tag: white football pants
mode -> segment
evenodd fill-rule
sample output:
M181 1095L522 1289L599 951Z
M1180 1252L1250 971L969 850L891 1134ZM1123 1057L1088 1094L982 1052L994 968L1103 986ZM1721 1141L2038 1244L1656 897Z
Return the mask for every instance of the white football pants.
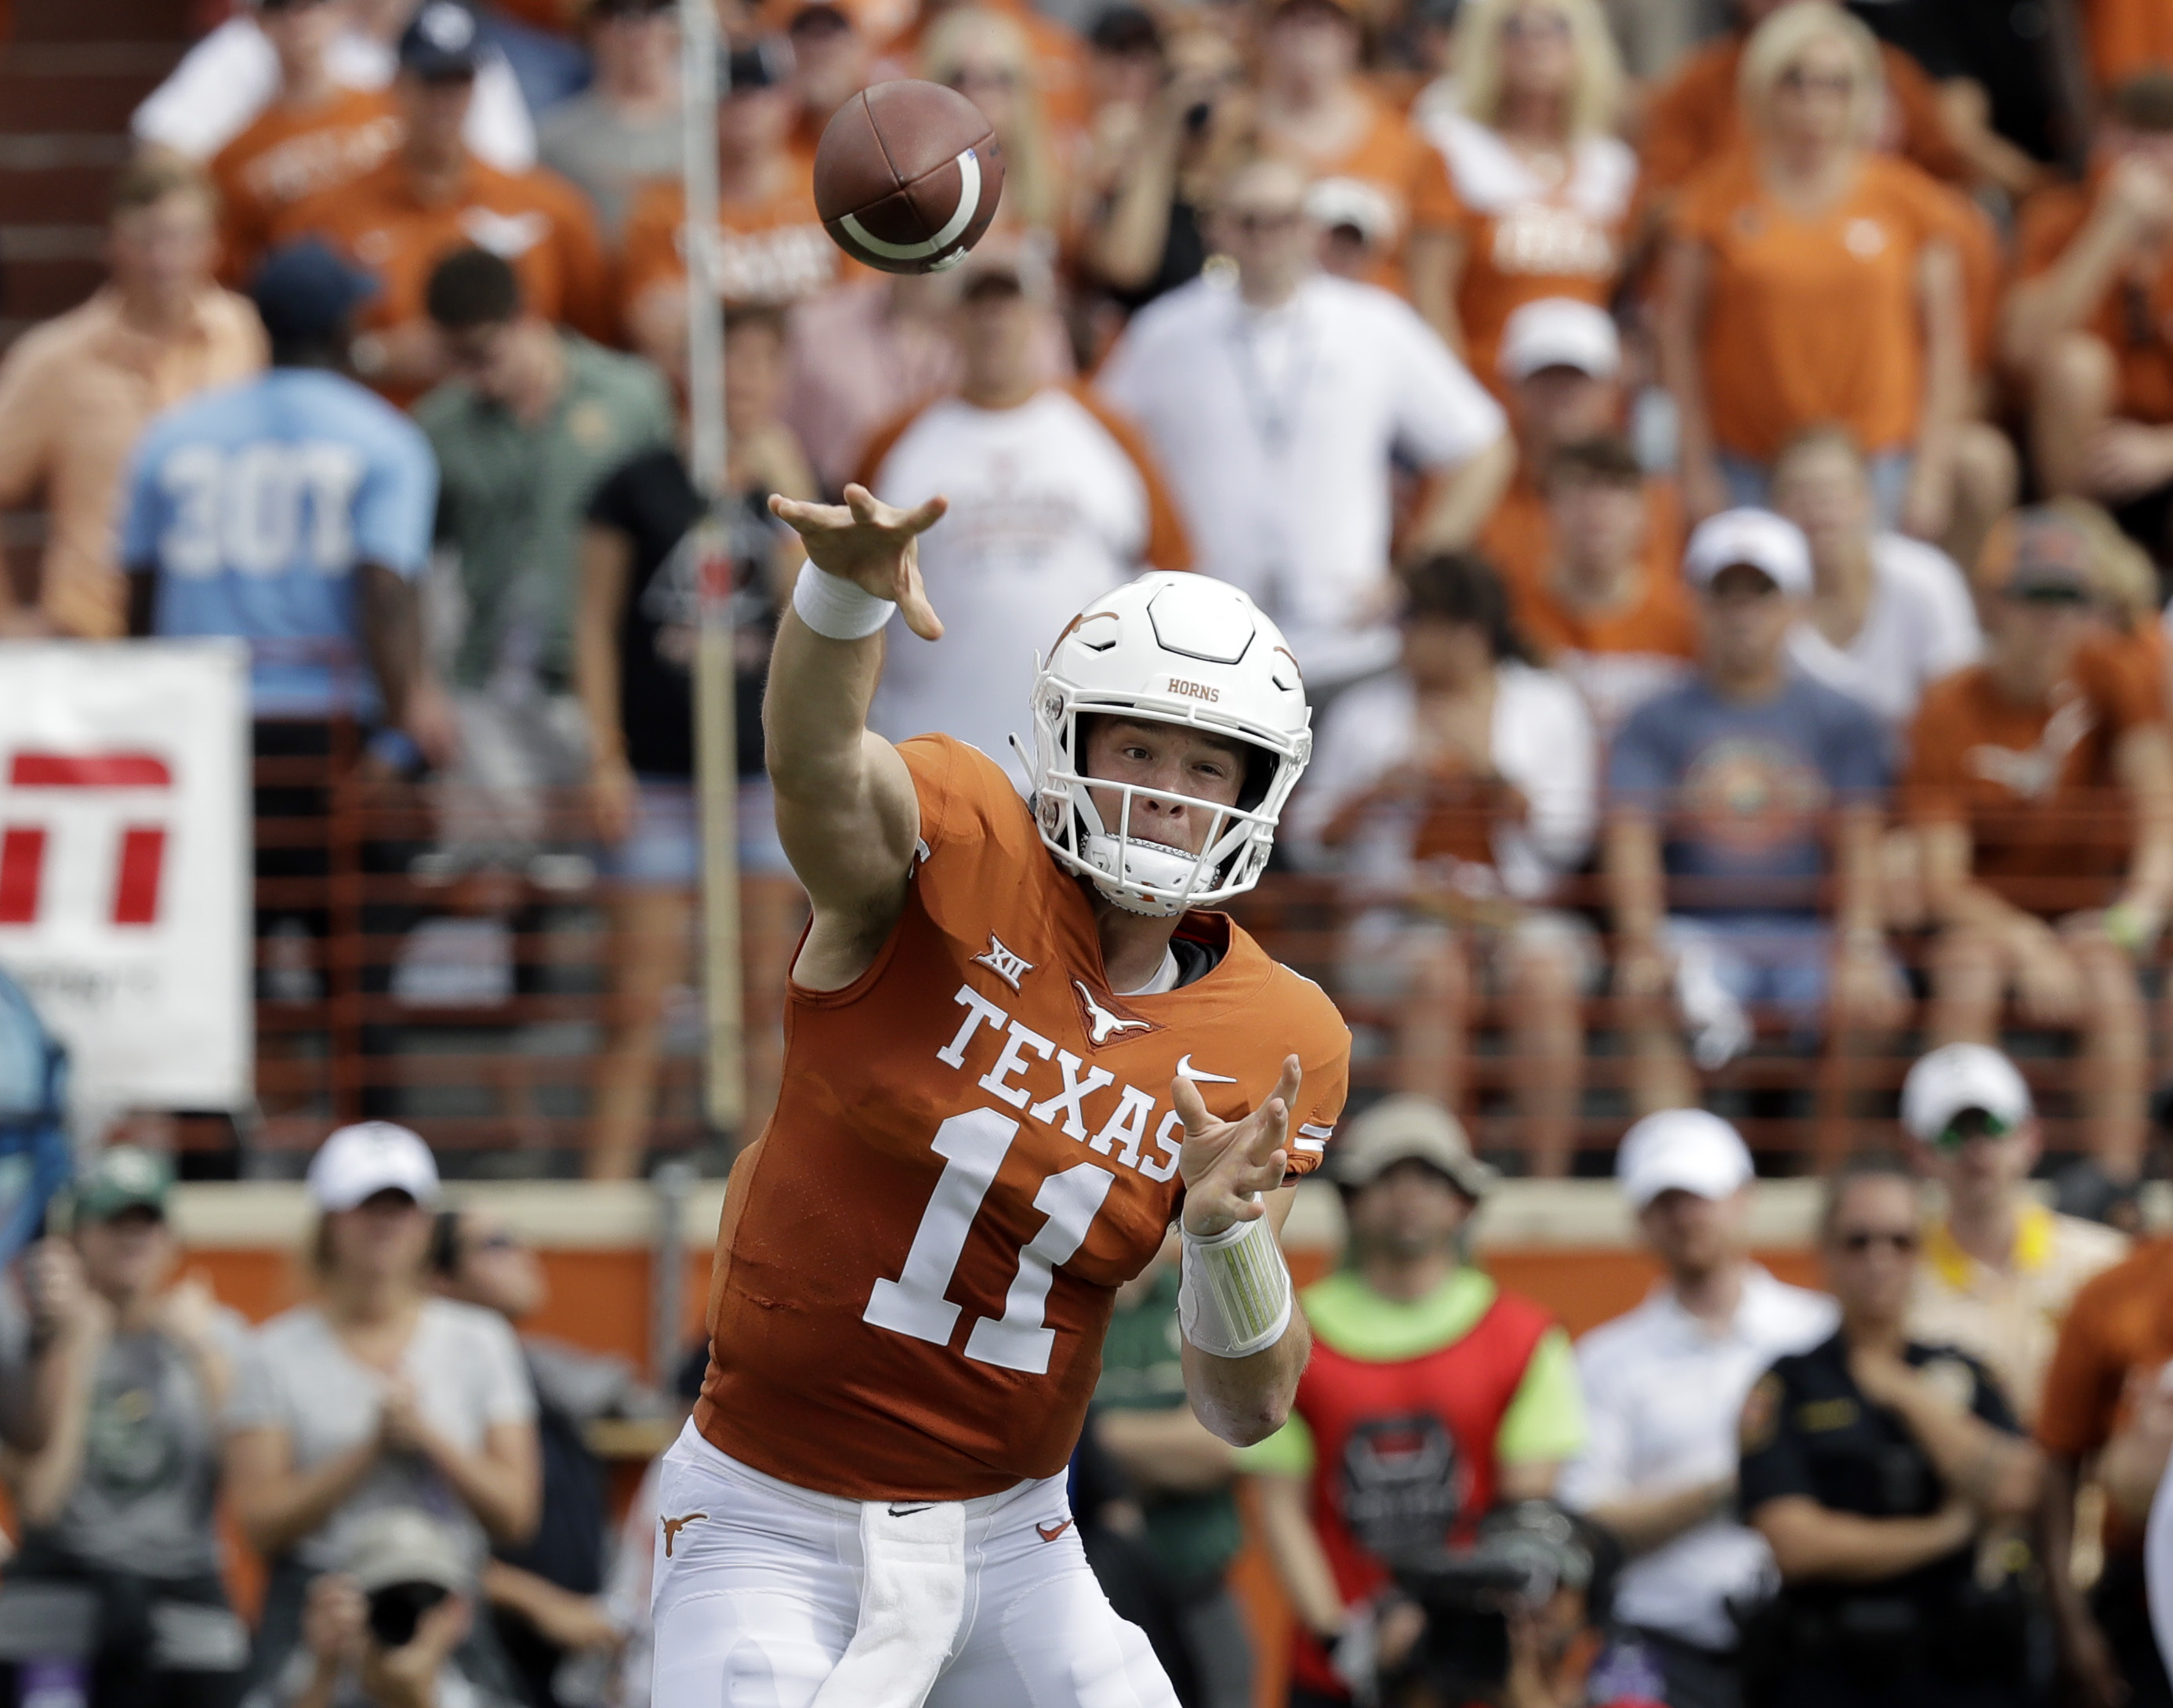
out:
M801 1489L759 1473L715 1449L689 1425L664 1457L660 1481L654 1580L655 1668L652 1708L806 1708L846 1650L860 1617L863 1571L860 1503ZM925 1703L927 1708L1176 1708L1177 1699L1141 1631L1114 1613L1087 1565L1070 1511L1061 1474L965 1502L963 1614Z

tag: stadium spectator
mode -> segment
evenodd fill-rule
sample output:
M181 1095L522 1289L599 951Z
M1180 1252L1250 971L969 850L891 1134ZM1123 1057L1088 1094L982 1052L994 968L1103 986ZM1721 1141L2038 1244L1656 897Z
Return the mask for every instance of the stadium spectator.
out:
M1237 288L1203 277L1157 300L1135 319L1099 376L1109 398L1140 423L1170 479L1203 570L1245 589L1282 628L1316 692L1369 673L1393 658L1390 456L1399 450L1426 473L1435 490L1403 539L1411 556L1469 545L1505 488L1514 458L1499 409L1406 306L1375 288L1322 277L1313 263L1318 236L1302 214L1303 180L1286 164L1259 161L1240 170L1222 186L1212 228L1215 244L1236 261ZM1316 10L1328 0L1291 0Z
M2173 1386L2165 1377L2173 1354L2173 1241L2138 1238L2127 1258L2090 1279L2076 1294L2059 1328L2035 1431L2048 1461L2037 1541L2068 1700L2090 1708L2162 1708L2173 1699L2164 1655L2153 1639L2149 1618L2144 1552L2147 1520L2164 1480L2173 1432ZM2079 1544L2096 1558L2095 1579L2076 1557Z
M1514 622L1543 661L1570 680L1584 698L1600 739L1610 741L1638 704L1690 676L1698 652L1698 622L1681 579L1672 490L1646 477L1627 441L1604 435L1566 445L1546 462L1541 552L1523 574L1508 575Z
M1459 19L1455 63L1464 110L1433 117L1425 132L1446 161L1459 212L1450 240L1448 267L1453 307L1445 331L1474 374L1494 385L1502 330L1514 310L1527 303L1556 298L1606 305L1621 267L1621 245L1637 175L1635 155L1612 132L1622 78L1605 18L1596 0L1483 0L1465 8Z
M2040 477L2050 493L2089 495L2113 507L2121 523L2164 565L2173 561L2173 342L2165 328L2173 290L2173 69L2145 73L2115 90L2095 141L2091 177L2081 186L2046 191L2025 207L2018 238L2019 273L2007 304L2003 346L2008 360L2028 375L2031 386L2030 447Z
M265 363L264 334L248 304L212 282L216 245L212 191L196 170L172 160L147 159L122 170L114 186L106 248L110 279L88 302L28 331L0 361L0 506L18 507L40 495L48 527L35 603L24 607L0 577L0 634L114 638L126 632L127 600L116 540L118 500L125 469L138 434L154 415L194 394L248 377Z
M1868 704L1897 730L1906 729L1929 685L1976 661L1983 644L1968 585L1955 564L1936 548L1878 526L1863 453L1845 428L1814 428L1797 436L1774 461L1773 508L1801 529L1809 545L1813 580L1806 620L1792 635L1793 656L1805 671Z
M1209 255L1205 224L1216 186L1228 175L1243 138L1249 104L1244 63L1239 50L1227 37L1212 29L1190 28L1173 35L1167 43L1167 78L1130 120L1119 138L1097 135L1097 158L1089 166L1084 261L1088 274L1129 311L1197 277Z
M1454 338L1449 237L1459 213L1442 157L1401 113L1371 89L1358 69L1362 27L1355 8L1340 0L1276 0L1262 23L1254 109L1257 142L1264 152L1296 169L1308 180L1345 181L1386 234L1370 283L1406 295L1426 324L1446 338Z
M1882 96L1877 45L1863 26L1825 0L1796 0L1771 16L1744 46L1741 77L1752 144L1717 161L1685 187L1674 208L1657 327L1662 373L1680 415L1684 500L1694 518L1767 499L1773 459L1798 430L1829 422L1847 425L1865 448L1880 522L1938 539L1951 520L1957 440L1966 407L1968 350L1956 215L1942 191L1910 165L1870 154Z
M730 56L727 85L717 108L720 232L716 277L726 307L785 306L811 298L858 269L848 263L820 224L813 201L812 156L799 154L790 145L795 115L787 55L774 39ZM656 180L636 195L626 222L619 273L620 314L629 341L667 374L685 379L687 276L678 240L686 213L683 186L675 179Z
M137 142L171 151L193 161L208 161L249 127L281 94L282 57L249 5L237 8L193 45L161 84L137 108L130 127ZM506 173L523 173L536 164L534 127L517 81L501 53L487 55L477 73L476 100L467 112L464 138L477 158ZM341 87L368 91L386 89L396 78L398 40L417 10L416 0L379 0L348 9L342 8L344 26L327 46L328 69Z
M1933 1051L1913 1064L1902 1087L1901 1123L1912 1140L1913 1163L1942 1188L1940 1212L1926 1224L1925 1247L1909 1315L1911 1334L1959 1345L1992 1371L2025 1425L2037 1417L2059 1328L2081 1286L2127 1254L2127 1239L2107 1226L2049 1210L2029 1193L2026 1183L2042 1151L2042 1134L2028 1088L2009 1059L1984 1044L1951 1043Z
M220 277L233 286L245 287L265 255L272 224L288 206L310 195L343 185L378 166L400 143L402 126L398 106L386 89L352 87L337 81L332 62L334 45L349 15L342 0L258 0L255 24L276 54L278 79L276 93L256 117L210 159L208 172L218 194L221 246Z
M636 1172L653 1116L669 994L690 978L689 944L700 857L692 667L700 613L693 529L706 509L681 456L662 444L640 451L596 488L581 533L574 664L588 733L590 795L607 848L606 872L616 881L614 980L622 1015L596 1078L588 1167L595 1177L626 1177ZM747 310L727 317L725 333L725 539L734 563L739 859L742 872L784 870L763 760L760 702L779 611L801 557L797 536L768 515L768 494L814 499L815 481L793 436L779 422L785 335L774 312Z
M2147 1023L2133 956L2156 939L2173 902L2173 768L2160 682L2132 654L2092 634L2096 594L2084 531L2057 511L2017 511L1988 539L1978 579L1987 636L1985 661L1933 687L1913 724L1903 806L1916 834L1927 902L1941 930L1931 962L1934 1040L1994 1043L2009 992L2027 1024L2079 1030L2087 1068L2079 1077L2089 1146L2101 1167L2122 1180L2133 1177L2142 1164Z
M1238 1456L1241 1468L1255 1477L1264 1543L1293 1612L1292 1705L1371 1700L1375 1670L1393 1671L1411 1650L1423 1624L1416 1608L1390 1596L1385 1557L1471 1538L1481 1517L1500 1504L1551 1495L1558 1468L1583 1446L1585 1418L1568 1337L1542 1307L1507 1291L1460 1258L1459 1236L1494 1182L1494 1171L1475 1160L1454 1117L1424 1098L1397 1096L1377 1103L1340 1133L1330 1170L1346 1211L1346 1266L1302 1293L1315 1344L1286 1426Z
M425 307L455 378L418 403L415 414L437 454L441 472L437 537L455 552L468 613L452 666L461 739L443 825L451 864L524 865L547 837L546 794L585 780L586 735L574 686L573 629L580 522L602 481L637 452L671 444L674 425L668 386L649 364L552 324L512 264L487 249L466 248L446 256L429 275Z
M404 126L401 148L366 175L291 205L272 224L274 243L308 234L320 235L376 275L381 285L354 345L353 364L358 375L398 403L408 403L448 372L446 353L426 312L425 292L434 266L451 250L479 242L518 269L528 301L540 316L601 337L612 331L607 262L588 207L574 187L547 171L504 172L471 153L461 135L487 51L473 15L452 0L429 0L400 39L400 73L394 85Z
M493 1544L516 1544L533 1533L539 1498L536 1404L515 1335L497 1314L431 1295L428 1260L439 1184L434 1156L419 1136L388 1123L371 1122L335 1130L311 1159L307 1185L319 1217L310 1253L316 1296L262 1324L241 1366L229 1410L225 1481L235 1519L269 1567L253 1669L257 1689L279 1685L300 1642L310 1581L321 1573L348 1569L372 1533L375 1516L413 1506L437 1515L450 1529L464 1582L472 1581ZM486 1624L465 1637L461 1660L480 1679L506 1689L505 1663Z
M1766 1541L1736 1514L1737 1423L1752 1385L1777 1356L1806 1350L1831 1334L1836 1320L1831 1300L1779 1281L1746 1255L1754 1173L1751 1156L1734 1128L1701 1109L1672 1109L1647 1116L1626 1133L1615 1159L1616 1180L1664 1274L1637 1308L1582 1336L1576 1347L1589 1427L1585 1449L1561 1473L1561 1499L1614 1535L1631 1557L1615 1586L1614 1613L1621 1634L1595 1670L1608 1677L1649 1669L1662 1687L1653 1694L1669 1708L1740 1708L1734 1606L1752 1604L1766 1589L1773 1566Z
M520 1701L478 1669L462 1649L477 1604L475 1576L454 1534L424 1508L394 1506L375 1512L361 1522L338 1567L310 1583L303 1616L301 1643L280 1678L253 1693L245 1708L501 1708Z
M1404 571L1400 667L1351 687L1328 709L1318 735L1315 764L1289 816L1293 851L1338 873L1344 902L1357 914L1345 940L1345 988L1391 998L1396 1023L1399 1086L1453 1107L1464 1101L1464 1055L1475 984L1498 988L1506 1008L1516 1107L1529 1167L1539 1176L1566 1173L1576 1140L1584 1042L1579 998L1597 970L1597 944L1574 917L1546 905L1590 851L1596 816L1597 756L1590 719L1576 690L1561 676L1534 667L1510 620L1507 595L1489 566L1469 555L1426 558Z
M1813 588L1808 549L1795 527L1767 512L1737 509L1707 520L1690 537L1683 572L1698 593L1704 633L1699 679L1646 701L1617 734L1607 773L1611 809L1604 860L1616 940L1616 985L1635 1015L1640 1107L1654 1109L1693 1102L1679 1048L1676 1014L1696 1032L1700 1064L1717 1067L1750 1042L1749 1005L1777 1006L1799 1030L1872 1031L1891 1023L1900 995L1880 928L1875 855L1890 741L1870 709L1793 667L1787 641ZM1831 911L1819 902L1831 881Z
M1639 142L1642 193L1665 205L1693 176L1723 159L1752 148L1749 113L1740 98L1747 43L1760 25L1788 0L1733 0L1734 29L1687 57L1651 100ZM1879 45L1878 84L1890 111L1881 115L1880 129L1898 154L1934 176L1952 180L1965 175L1966 165L1949 135L1936 91L1922 67L1896 46Z
M535 1708L567 1708L554 1684L561 1665L575 1651L616 1651L620 1634L603 1601L609 1511L605 1468L588 1447L583 1431L598 1419L658 1416L662 1404L623 1360L585 1352L556 1339L531 1334L520 1335L520 1348L536 1396L541 1490L535 1536L517 1548L499 1548L478 1584L524 1697ZM498 1313L518 1331L547 1304L550 1288L542 1264L503 1218L486 1210L440 1211L430 1253L439 1290L445 1296Z
M594 76L588 88L544 111L537 123L538 153L542 163L586 195L606 244L617 247L635 197L646 180L677 176L682 166L677 18L672 0L592 0L581 16Z
M72 1192L69 1234L38 1253L37 1331L63 1345L60 1402L49 1438L9 1465L9 1482L22 1539L0 1592L0 1686L11 1700L30 1700L36 1686L25 1660L64 1652L53 1626L73 1621L93 1646L72 1657L86 1663L89 1708L205 1708L231 1699L248 1657L248 1632L227 1601L215 1515L223 1416L247 1324L218 1304L201 1279L173 1281L180 1252L165 1218L171 1171L161 1158L117 1145L100 1153ZM27 1346L11 1346L0 1366L0 1385L29 1382Z
M1152 1576L1151 1591L1167 1610L1178 1653L1165 1670L1188 1672L1190 1691L1179 1698L1198 1708L1249 1708L1254 1700L1253 1642L1242 1607L1227 1575L1245 1538L1232 1487L1235 1453L1200 1422L1185 1398L1179 1347L1178 1254L1173 1240L1145 1271L1118 1290L1088 1425L1099 1452L1120 1472L1139 1507L1141 1543Z
M277 251L256 277L252 295L271 342L271 370L245 384L218 391L159 417L139 441L127 487L121 555L130 577L130 632L139 634L238 636L252 644L251 705L259 754L286 756L332 752L328 721L346 717L393 734L379 752L445 761L453 740L441 691L428 678L415 583L427 566L437 471L428 442L410 421L340 373L353 310L373 292L373 282L314 240Z
M1070 217L1070 136L1060 129L1039 82L1034 48L1023 18L973 3L946 8L931 22L920 42L920 74L964 94L987 116L1003 154L1006 177L993 229L1035 234L1051 247Z
M1939 1700L1994 1708L2030 1703L2026 1602L2012 1565L1998 1561L1981 1576L1975 1543L1988 1526L2027 1516L2038 1499L2044 1465L1989 1371L1964 1350L1911 1339L1906 1319L1920 1242L1918 1187L1895 1164L1858 1164L1829 1185L1819 1240L1828 1286L1841 1308L1840 1331L1815 1349L1781 1358L1752 1389L1741 1413L1740 1510L1770 1544L1782 1578L1782 1595L1755 1619L1744 1646L1745 1698L1784 1708L1896 1708Z
M992 238L954 273L960 390L897 424L869 449L862 482L881 501L909 509L939 493L949 499L948 515L921 541L920 565L931 596L950 612L946 635L982 662L972 672L894 629L886 669L870 713L870 727L893 741L933 730L957 736L1006 763L1023 790L1027 772L1007 744L1027 707L1034 671L1032 649L1003 644L1016 636L1055 637L1081 608L1145 568L1187 569L1192 553L1154 459L1137 432L1088 388L1043 385L1037 374L1038 331L1054 309L1054 282L1030 245Z
M799 105L795 143L796 151L811 158L829 120L844 103L874 79L874 46L853 12L831 0L791 0L787 34L792 47L793 82Z

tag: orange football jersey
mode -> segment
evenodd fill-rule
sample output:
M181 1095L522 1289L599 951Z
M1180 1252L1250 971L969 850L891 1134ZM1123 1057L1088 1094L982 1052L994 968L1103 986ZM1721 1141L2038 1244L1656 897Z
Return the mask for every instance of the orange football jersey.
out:
M1179 1209L1181 1125L1169 1090L1182 1066L1215 1114L1234 1118L1267 1099L1290 1053L1303 1067L1287 1152L1294 1174L1317 1167L1346 1092L1349 1033L1324 991L1274 961L1224 915L1193 913L1178 930L1225 951L1206 975L1166 994L1119 999L1107 990L1089 896L1050 857L1006 773L978 750L944 735L901 744L920 800L921 844L903 916L868 972L838 992L790 991L784 1082L775 1114L729 1181L710 1293L711 1364L695 1421L712 1444L766 1474L845 1499L970 1499L1064 1469L1097 1380L1114 1290L1145 1269Z

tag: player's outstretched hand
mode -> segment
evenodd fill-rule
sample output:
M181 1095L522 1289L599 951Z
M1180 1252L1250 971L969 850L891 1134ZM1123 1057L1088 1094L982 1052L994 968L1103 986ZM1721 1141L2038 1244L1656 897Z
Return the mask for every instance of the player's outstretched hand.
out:
M913 633L930 641L940 638L944 628L927 599L918 564L917 538L946 513L947 500L934 497L912 510L902 510L879 501L864 486L848 484L843 505L816 504L772 494L770 510L799 534L813 563L821 570L855 584L872 596L896 601Z
M1299 1058L1286 1056L1275 1090L1261 1106L1237 1121L1220 1121L1209 1112L1194 1083L1181 1077L1173 1081L1173 1102L1186 1130L1178 1163L1187 1193L1182 1218L1187 1231L1205 1238L1265 1213L1256 1195L1281 1187L1287 1163L1286 1138L1290 1113L1302 1081Z

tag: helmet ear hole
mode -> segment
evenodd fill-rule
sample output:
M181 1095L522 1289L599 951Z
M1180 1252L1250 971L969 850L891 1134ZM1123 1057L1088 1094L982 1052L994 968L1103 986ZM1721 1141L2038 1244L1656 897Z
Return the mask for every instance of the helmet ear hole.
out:
M1255 811L1265 799L1274 782L1281 762L1275 755L1254 743L1243 743L1245 771L1236 805L1243 811Z

